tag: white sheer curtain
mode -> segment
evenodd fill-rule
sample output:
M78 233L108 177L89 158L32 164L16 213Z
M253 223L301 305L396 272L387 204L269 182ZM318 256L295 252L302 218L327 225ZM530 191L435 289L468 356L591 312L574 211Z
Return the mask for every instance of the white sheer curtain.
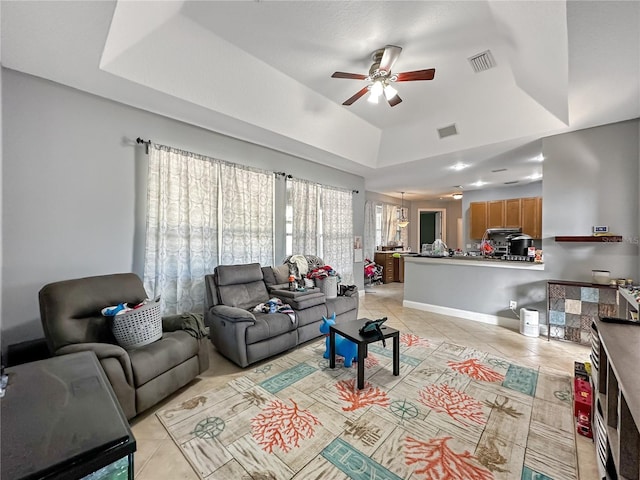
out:
M382 225L382 245L387 245L391 242L397 242L398 218L398 206L391 204L383 204Z
M289 196L287 203L292 209L293 214L292 229L292 254L315 255L319 256L318 245L318 203L320 186L303 180L293 179L287 179Z
M344 284L353 284L353 213L352 192L325 187L321 187L322 233L322 257L325 264L332 266L340 275Z
M146 246L145 252L144 285L148 294L154 297L161 295L162 312L170 314L191 311L202 312L204 302L204 275L213 271L218 259L217 220L219 165L214 160L194 154L166 147L151 145L149 152Z
M370 200L365 203L364 218L364 236L363 240L364 252L364 257L374 261L374 253L376 249L376 243L375 239L376 233L376 204Z
M220 165L221 171L220 264L237 264L258 262L263 265L274 265L274 174L224 163Z

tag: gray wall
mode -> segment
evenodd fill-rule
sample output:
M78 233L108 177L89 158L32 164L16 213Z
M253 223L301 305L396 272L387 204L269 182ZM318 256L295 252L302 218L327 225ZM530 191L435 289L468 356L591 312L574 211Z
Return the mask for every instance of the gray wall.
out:
M537 271L460 267L453 266L429 269L429 265L405 265L405 301L432 304L437 301L436 305L502 317L509 316L508 306L510 300L516 300L519 307L527 307L539 310L542 324L546 319L546 282L550 279L591 282L591 269L610 270L612 278L633 278L636 284L640 284L638 252L640 190L638 186L640 158L640 122L638 119L555 136L543 139L544 164L543 199L543 237L544 271ZM572 235L591 235L592 225L608 225L612 232L623 236L623 243L564 243L555 241L555 236ZM518 198L523 191L519 190L513 197L506 196L502 198ZM506 195L517 191L504 189ZM465 192L465 197L470 201L472 196ZM531 192L521 196L537 195Z
M360 191L354 197L354 235L363 235L364 178L222 135L4 68L2 81L3 145L3 218L2 345L6 345L42 336L37 295L40 288L49 282L76 277L133 271L141 275L145 225L144 202L146 191L146 157L143 147L135 145L135 137L140 137L228 161L274 171L283 171L296 177L338 187ZM276 226L280 232L276 239L275 263L280 263L284 257L284 224L280 221ZM276 212L284 212L284 180L276 180ZM363 289L362 264L354 264L355 282Z
M543 250L548 278L590 281L592 269L610 270L613 278L632 278L640 284L640 273L638 265L639 165L640 161L639 146L640 121L633 120L550 137L543 140L544 168L543 195ZM553 237L564 235L591 235L593 225L608 225L612 232L623 236L623 243L556 243Z

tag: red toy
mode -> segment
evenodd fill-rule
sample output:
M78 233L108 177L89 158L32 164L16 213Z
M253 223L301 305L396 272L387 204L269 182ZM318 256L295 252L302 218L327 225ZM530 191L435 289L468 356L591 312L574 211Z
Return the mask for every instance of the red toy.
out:
M577 419L577 433L592 439L593 435L591 427L592 409L592 389L589 381L587 381L577 376L574 380L574 415Z

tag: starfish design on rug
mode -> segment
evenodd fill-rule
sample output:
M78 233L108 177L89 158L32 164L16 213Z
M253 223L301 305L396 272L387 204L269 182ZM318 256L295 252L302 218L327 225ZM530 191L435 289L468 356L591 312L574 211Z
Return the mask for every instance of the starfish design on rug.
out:
M495 436L488 436L486 443L479 446L476 451L476 456L479 462L492 472L508 472L508 469L501 468L501 465L505 465L507 463L507 459L500 454L498 447L495 443L499 443L501 447L506 447L506 444Z
M517 410L510 406L506 406L509 401L509 398L505 397L503 403L498 403L498 399L494 402L485 401L484 403L491 408L510 416L513 418L516 418L522 415L522 413L517 411Z
M225 421L218 417L208 417L197 424L193 432L194 435L199 438L212 439L218 436L224 430L225 426Z

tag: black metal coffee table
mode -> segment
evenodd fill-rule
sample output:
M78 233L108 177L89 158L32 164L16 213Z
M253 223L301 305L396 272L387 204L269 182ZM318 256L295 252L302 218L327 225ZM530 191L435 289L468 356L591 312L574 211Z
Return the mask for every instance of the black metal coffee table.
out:
M369 318L360 319L330 326L329 333L330 338L329 351L330 368L335 368L335 337L336 333L353 342L357 345L357 389L364 389L364 360L367 356L368 352L368 344L381 340L378 336L362 336L359 332L360 329ZM399 331L395 329L383 325L381 328L384 338L393 338L393 376L399 376Z

